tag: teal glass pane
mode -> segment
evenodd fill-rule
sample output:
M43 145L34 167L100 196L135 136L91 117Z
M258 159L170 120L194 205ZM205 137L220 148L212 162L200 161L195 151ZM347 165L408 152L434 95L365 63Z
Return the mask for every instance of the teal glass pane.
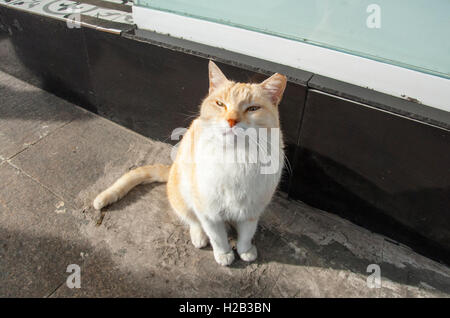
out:
M321 46L447 78L450 78L450 0L315 0L273 0L269 1L253 0L229 0L223 1L201 0L135 0L136 5L142 6L238 27ZM375 11L366 12L370 4L377 4L380 10L379 21L374 15ZM367 24L368 17L371 23Z

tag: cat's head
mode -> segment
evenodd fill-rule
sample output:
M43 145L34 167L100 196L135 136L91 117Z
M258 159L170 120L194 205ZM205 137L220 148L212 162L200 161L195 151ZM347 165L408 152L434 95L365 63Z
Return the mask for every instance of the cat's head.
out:
M255 128L279 128L279 121L278 106L281 100L286 86L287 80L285 76L277 73L272 76L261 83L238 83L228 80L216 64L211 61L209 63L209 93L202 103L200 113L200 118L208 122L216 127L228 130L238 127L245 130L250 127Z

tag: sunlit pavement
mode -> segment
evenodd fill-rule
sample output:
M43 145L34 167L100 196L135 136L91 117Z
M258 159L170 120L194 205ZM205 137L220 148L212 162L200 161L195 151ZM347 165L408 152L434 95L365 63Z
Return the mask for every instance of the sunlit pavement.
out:
M159 162L170 164L170 145L148 139L8 75L0 72L0 297L203 297L430 297L450 295L450 268L415 253L410 249L328 213L310 207L300 202L287 200L282 193L277 194L262 220L255 239L259 254L258 261L249 264L237 259L231 267L221 267L215 263L210 247L203 250L196 250L190 242L188 232L170 212L164 184L140 185L122 200L104 211L103 215L90 206L96 194L129 169L137 166ZM72 273L66 270L71 263L80 267L80 288L68 288Z

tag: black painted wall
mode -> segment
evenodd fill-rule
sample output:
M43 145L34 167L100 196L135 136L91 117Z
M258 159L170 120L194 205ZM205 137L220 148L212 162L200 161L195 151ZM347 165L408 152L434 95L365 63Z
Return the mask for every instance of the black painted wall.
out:
M90 78L86 48L84 41L83 29L77 28L69 29L64 22L37 15L0 6L0 54L0 69L13 75L18 78L49 91L74 103L81 105L91 111L95 111L95 97Z
M120 38L116 35L85 29L85 35L93 82L96 91L98 113L146 136L173 144L177 142L170 140L171 133L177 127L187 127L196 115L202 100L208 92L208 59L125 38ZM301 115L303 110L306 93L306 86L290 82L286 89L285 96L280 106L280 118L285 139L287 159L292 162L297 141ZM268 76L218 62L219 66L229 78L238 81L260 82ZM289 182L289 176L286 170L281 187L286 192Z
M288 75L289 81L280 109L282 127L287 146L287 155L293 169L293 175L285 173L281 187L292 198L304 201L311 205L343 216L356 223L406 244L423 254L450 263L450 149L449 114L344 83L337 83L312 74L244 56L179 40L170 39L167 45L163 36L155 37L148 41L130 33L118 35L87 28L69 29L64 22L29 14L0 6L0 69L29 82L149 137L168 142L173 128L188 126L208 88L207 69L208 58L215 59L228 77L240 81L261 81L273 72L282 72Z
M324 210L340 214L358 224L412 246L416 246L422 253L438 253L440 249L446 250L450 249L450 135L449 131L403 117L318 91L309 89L300 135L294 175L290 195Z

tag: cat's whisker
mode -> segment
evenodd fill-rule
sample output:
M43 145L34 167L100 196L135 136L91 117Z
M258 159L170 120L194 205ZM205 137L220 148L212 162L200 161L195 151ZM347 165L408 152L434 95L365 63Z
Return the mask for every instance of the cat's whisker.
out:
M286 167L290 176L291 174L292 176L293 172L292 167L288 158L284 152L282 153L285 163L286 161ZM267 144L268 142L267 140L260 136L259 135L259 139L260 139Z
M264 148L258 141L253 139L250 135L248 135L249 139L249 140L254 142L258 148L258 149L262 151L265 158L269 157L268 156L267 148Z
M183 113L181 114L187 117L185 118L194 118L194 119L198 118L199 114L198 116L198 113L188 114Z

